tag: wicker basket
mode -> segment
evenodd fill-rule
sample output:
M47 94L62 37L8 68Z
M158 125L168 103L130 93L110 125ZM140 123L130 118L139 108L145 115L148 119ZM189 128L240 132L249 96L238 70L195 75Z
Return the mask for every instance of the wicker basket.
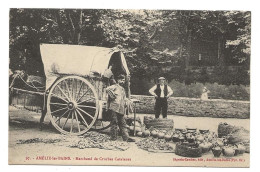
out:
M175 150L175 154L180 156L187 157L201 157L202 155L202 149L197 147L195 147L195 148L188 145L185 145L181 143L177 143L176 146Z
M227 136L228 140L228 143L231 144L243 143L244 144L246 148L246 152L249 153L250 151L250 132L247 130L245 128L236 126L230 125L226 123L220 123L218 126L218 137L220 137Z
M239 127L235 126L225 123L219 123L218 128L218 137L220 137L220 138L224 136L226 136L233 132L234 131L239 129Z
M145 116L144 119L144 123L148 129L151 127L153 127L159 129L164 129L168 130L169 129L173 129L174 125L174 121L171 119L164 119L158 118L160 119L154 119L150 117Z

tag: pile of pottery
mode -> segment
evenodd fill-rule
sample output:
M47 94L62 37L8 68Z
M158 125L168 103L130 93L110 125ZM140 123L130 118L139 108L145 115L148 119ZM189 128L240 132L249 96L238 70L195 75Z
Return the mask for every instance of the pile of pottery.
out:
M136 143L139 148L152 152L173 152L174 149L173 148L169 143L164 140L166 139L162 139L151 137L147 138L141 140Z
M85 135L81 136L79 140L74 142L69 145L69 147L82 149L91 148L96 148L110 150L118 150L123 151L128 149L129 148L129 144L126 142L115 141L111 141L109 136L107 134L103 134L93 131L89 131L91 132L87 132Z
M246 149L242 143L234 144L229 144L227 137L222 138L218 138L217 133L206 130L197 130L196 128L176 129L167 130L151 127L147 130L144 125L136 128L137 133L136 136L145 138L137 143L137 146L142 149L150 151L151 150L168 150L172 151L173 147L169 148L169 142L172 142L176 144L175 149L175 154L186 157L199 157L206 153L212 152L215 157L218 157L222 154L227 157L235 156L244 153Z
M135 128L136 134L136 136L140 137L144 137L145 138L150 136L154 138L163 139L165 139L165 141L170 141L172 140L173 130L171 129L166 130L164 129L159 129L152 127L151 126L148 130L145 126L146 125L141 125L143 126L138 126ZM130 128L130 134L134 129L131 125Z
M202 156L203 153L207 153L212 147L212 141L216 139L217 135L213 132L211 132L208 130L199 130L199 132L194 128L189 128L185 129L175 129L172 139L176 144L176 148L175 153L178 155L188 157L198 157Z
M195 129L188 128L186 129L175 129L174 133L172 136L173 143L174 142L180 142L185 144L189 143L197 145L202 148L202 152L208 152L212 145L212 141L217 139L217 134L208 130L199 130L199 132Z
M246 147L241 143L234 144L230 144L228 138L224 137L222 138L218 138L217 134L208 130L199 130L199 132L198 133L196 129L191 129L187 128L186 130L176 129L172 137L172 140L177 143L175 153L178 155L183 156L194 157L198 157L205 153L209 152L211 150L214 156L218 157L222 154L227 157L230 157L242 154L246 151Z
M244 143L232 144L227 144L225 143L227 142L223 142L226 144L223 144L221 142L216 142L213 145L212 149L212 153L213 153L215 157L219 157L222 154L227 157L230 157L237 156L237 155L245 153L246 149L246 147L242 144ZM218 144L220 143L221 143L222 144ZM221 139L220 137L219 139Z

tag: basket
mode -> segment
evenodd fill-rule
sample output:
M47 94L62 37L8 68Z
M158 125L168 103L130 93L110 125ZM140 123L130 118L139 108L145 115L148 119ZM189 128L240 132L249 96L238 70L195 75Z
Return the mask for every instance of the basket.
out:
M188 145L180 143L177 143L176 146L175 150L175 154L180 156L187 157L201 157L202 155L202 149L198 147L192 147Z
M227 136L228 142L229 144L233 144L242 143L244 144L246 148L246 152L249 153L250 151L250 132L247 130L245 128L236 126L230 125L226 123L220 123L218 127L218 137L220 137Z
M150 117L145 116L144 119L144 123L148 129L151 127L153 127L157 129L163 129L168 130L173 129L174 125L174 121L171 119L154 119Z
M218 137L221 137L219 138L226 136L231 133L234 132L234 131L239 129L239 127L235 126L225 123L220 123L218 126Z

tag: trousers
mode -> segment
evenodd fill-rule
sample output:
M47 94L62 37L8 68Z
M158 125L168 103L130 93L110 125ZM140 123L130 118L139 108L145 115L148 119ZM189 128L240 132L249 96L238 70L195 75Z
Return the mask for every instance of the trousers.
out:
M110 127L111 140L116 140L118 135L118 126L120 130L121 131L123 140L126 141L129 137L128 131L127 129L127 125L125 120L124 115L120 114L116 112L112 111L111 118L111 129Z
M161 112L162 110L162 114L163 118L166 118L167 116L168 105L167 98L156 98L155 107L155 118L159 118Z

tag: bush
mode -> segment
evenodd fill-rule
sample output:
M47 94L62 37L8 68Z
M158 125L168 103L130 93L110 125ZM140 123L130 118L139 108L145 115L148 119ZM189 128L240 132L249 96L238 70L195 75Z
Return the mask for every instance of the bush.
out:
M171 81L169 84L170 88L171 87L173 91L173 96L176 97L188 97L199 98L202 92L203 84L199 83L193 83L189 85L185 85L184 83L181 83L177 81Z
M216 83L206 83L205 85L201 83L192 83L189 85L185 85L185 83L174 80L173 80L167 84L172 88L174 97L181 97L200 98L201 96L203 87L206 86L210 92L208 95L210 99L219 99L240 100L244 100L248 101L250 98L250 88L249 86L239 85L223 85ZM134 78L132 79L131 80L131 93L135 95L149 95L149 89L153 86L155 85L154 82L143 79L140 79Z
M209 96L209 98L216 99L221 99L240 100L249 100L250 98L250 90L249 86L239 85L228 85L230 86L224 85L220 85L216 83L210 84L212 83L206 83L205 85L208 89L210 91ZM173 81L169 83L169 85L173 90L174 91L173 96L178 97L183 97L200 98L201 94L202 94L202 90L204 86L202 83L195 83L188 85L175 81Z
M172 88L174 97L181 97L200 98L201 96L203 87L206 86L210 92L208 95L210 99L219 99L240 100L244 100L248 101L250 98L250 88L249 86L239 85L222 85L215 83L206 83L205 85L201 83L192 83L189 85L185 85L184 83L174 80L167 84ZM149 89L155 84L152 82L141 80L131 80L131 88L132 94L139 95L149 95Z

